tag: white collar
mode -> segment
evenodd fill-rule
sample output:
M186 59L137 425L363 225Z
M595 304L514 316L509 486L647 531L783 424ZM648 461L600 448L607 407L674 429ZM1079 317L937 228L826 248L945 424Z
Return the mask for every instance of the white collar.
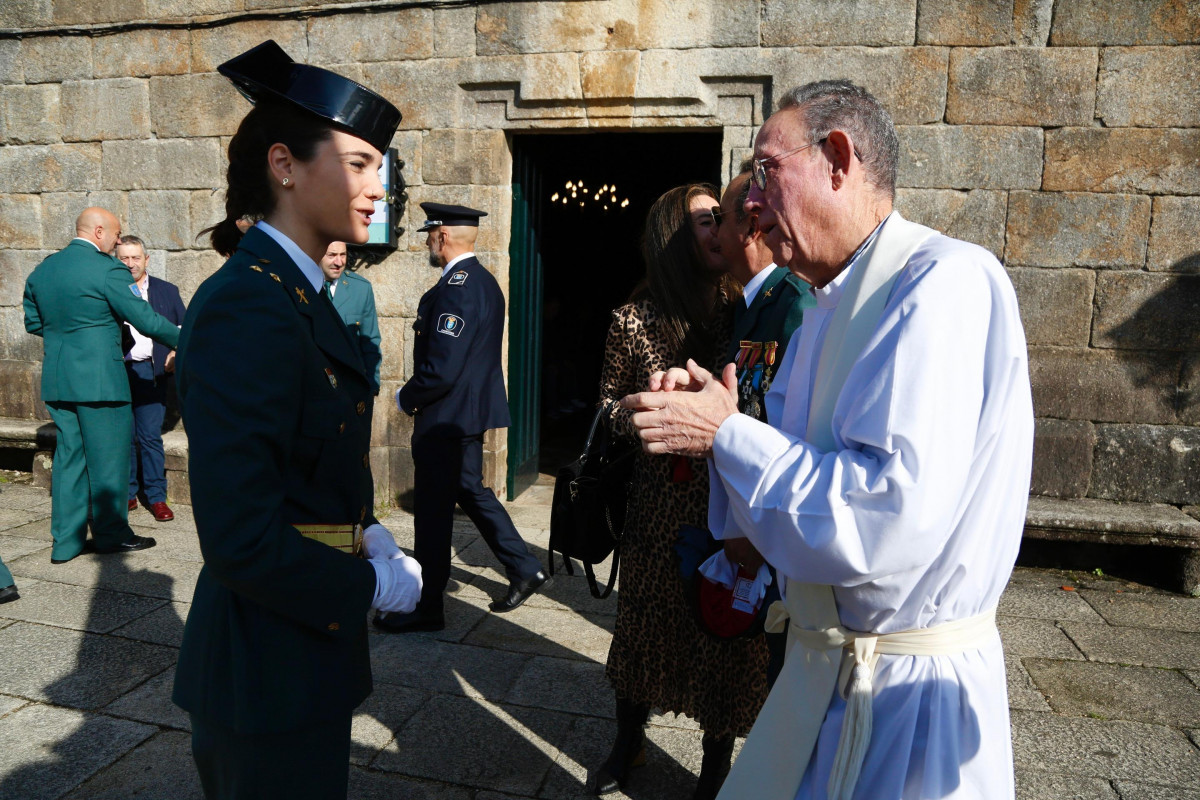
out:
M773 262L751 278L743 288L743 297L745 301L745 305L748 309L756 297L760 289L766 280L777 267Z
M319 292L323 287L325 278L316 262L299 248L290 238L264 221L260 220L255 223L255 227L260 229L275 241L293 261L312 285L315 292Z
M82 237L74 237L73 241L79 241L84 242L92 246L99 252L100 248L92 241Z
M824 287L812 289L819 308L835 308L838 304L846 281L870 243L876 238L883 225L882 221L859 246L848 261L847 266Z
M443 269L442 274L443 277L458 263L468 258L472 258L476 255L472 252L466 252L449 261Z

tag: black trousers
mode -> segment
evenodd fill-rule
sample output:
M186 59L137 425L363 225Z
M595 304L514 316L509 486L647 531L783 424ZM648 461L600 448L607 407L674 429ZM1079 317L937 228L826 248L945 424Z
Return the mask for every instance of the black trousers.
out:
M417 611L429 614L441 614L443 610L443 594L450 575L451 543L454 506L459 505L479 530L483 538L502 565L510 582L531 578L543 567L529 551L502 505L491 490L484 487L482 471L483 434L459 438L427 435L413 438L415 514L415 556L422 567L423 589Z
M193 756L207 800L347 800L351 716L348 712L343 719L320 722L299 730L270 734L240 734L225 726L209 722L191 714Z

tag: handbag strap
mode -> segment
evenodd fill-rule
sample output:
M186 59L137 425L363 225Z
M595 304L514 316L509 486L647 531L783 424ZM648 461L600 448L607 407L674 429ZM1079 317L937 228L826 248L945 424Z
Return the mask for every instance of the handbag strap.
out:
M594 598L602 600L610 596L617 581L620 561L620 541L619 539L613 549L612 567L607 585L601 589L595 575L593 566L587 563L583 564L591 593Z

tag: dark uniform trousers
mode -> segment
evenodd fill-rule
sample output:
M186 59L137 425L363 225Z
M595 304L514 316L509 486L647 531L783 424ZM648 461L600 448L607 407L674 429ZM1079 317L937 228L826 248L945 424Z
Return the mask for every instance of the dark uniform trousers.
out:
M147 501L151 503L167 501L167 485L165 475L165 455L161 432L165 414L166 392L166 379L156 380L152 360L147 360L126 362L132 398L133 422L132 444L130 452L129 500L135 499L139 490L139 464Z

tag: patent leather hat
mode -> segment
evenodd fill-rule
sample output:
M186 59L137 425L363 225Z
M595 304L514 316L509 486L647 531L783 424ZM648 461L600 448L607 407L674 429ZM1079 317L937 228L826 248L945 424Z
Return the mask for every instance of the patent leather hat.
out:
M425 213L427 218L417 232L424 232L440 226L457 226L478 227L481 216L487 216L487 212L458 205L452 205L430 202L424 202L419 205Z
M282 101L297 106L329 121L338 127L365 140L381 152L386 150L401 120L401 113L394 105L378 94L354 81L323 68L295 62L274 40L268 40L220 65L218 71L233 82L238 89L252 104L262 100Z

